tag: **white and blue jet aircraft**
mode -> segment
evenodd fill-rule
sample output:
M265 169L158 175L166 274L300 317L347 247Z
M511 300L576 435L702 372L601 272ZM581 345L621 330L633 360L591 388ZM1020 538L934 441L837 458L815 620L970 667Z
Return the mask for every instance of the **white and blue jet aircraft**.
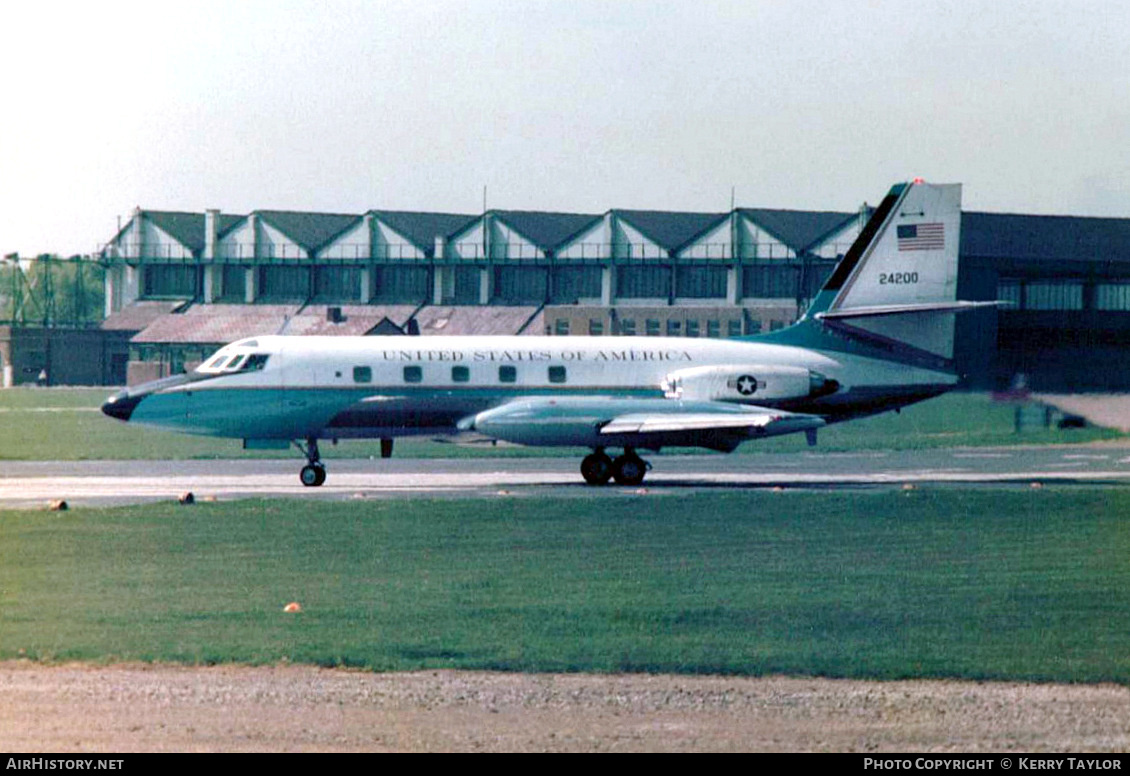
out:
M130 423L211 436L241 438L247 446L298 446L308 459L299 476L305 486L320 486L327 478L317 440L379 437L383 456L391 455L394 437L451 434L468 431L522 445L591 447L579 469L589 484L639 485L649 468L636 451L689 446L728 452L750 439L805 432L811 445L822 426L894 409L941 394L958 383L953 368L954 319L957 312L997 303L956 300L961 184L933 185L917 181L892 187L799 322L774 333L726 340L642 337L354 337L260 336L227 344L192 372L128 388L104 403L103 413Z

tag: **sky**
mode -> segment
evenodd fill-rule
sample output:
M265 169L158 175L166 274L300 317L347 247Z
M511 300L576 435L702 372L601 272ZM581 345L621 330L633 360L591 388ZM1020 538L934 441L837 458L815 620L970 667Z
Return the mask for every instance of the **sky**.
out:
M110 240L135 209L239 213L270 209L354 213L375 209L478 213L487 208L596 213L615 208L724 212L737 206L849 211L879 201L893 183L914 178L963 184L965 210L1130 217L1130 2L1082 0L743 0L529 0L316 0L164 0L39 1L0 5L0 255L86 254Z

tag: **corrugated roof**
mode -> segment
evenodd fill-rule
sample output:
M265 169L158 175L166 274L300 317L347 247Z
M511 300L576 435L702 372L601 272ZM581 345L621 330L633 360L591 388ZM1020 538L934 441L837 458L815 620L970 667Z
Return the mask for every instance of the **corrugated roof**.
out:
M434 306L422 309L416 316L421 335L450 336L457 335L513 335L521 333L541 333L541 328L526 325L541 310L535 306Z
M838 230L858 216L858 213L807 211L754 208L739 208L738 212L763 228L787 246L799 252L820 241L831 233Z
M278 229L310 253L316 252L359 221L362 216L355 215L263 210L256 212L264 221Z
M292 335L362 336L368 334L386 319L402 329L416 308L412 305L342 305L333 307L340 307L343 319L339 324L328 321L327 312L330 305L310 305L288 321L280 333Z
M520 234L544 250L552 250L600 220L602 215L528 211L495 210L490 212Z
M162 301L139 301L113 313L102 322L99 327L104 330L121 331L141 331L158 318L186 304L183 300L164 300Z
M1067 216L1025 215L976 212L962 212L961 255L1000 258L1062 260L1105 260L1130 261L1130 219Z
M693 213L618 209L612 212L619 218L623 219L657 244L670 251L678 250L728 217L729 213Z
M436 238L445 238L462 230L478 217L473 215L374 210L373 215L410 241L422 250L430 251L434 249Z
M195 305L184 312L163 315L130 340L135 343L204 344L223 344L247 337L278 333L284 325L299 309L300 305L252 305L219 304L215 305Z

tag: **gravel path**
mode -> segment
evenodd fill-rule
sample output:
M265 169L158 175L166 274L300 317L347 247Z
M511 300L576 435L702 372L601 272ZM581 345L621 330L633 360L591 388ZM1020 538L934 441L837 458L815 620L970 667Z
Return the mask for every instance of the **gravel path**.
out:
M387 674L297 666L243 667L41 665L21 661L0 663L0 750L69 752L196 751L726 751L1124 751L1130 748L1130 691L1126 687L934 681L879 682L775 677L761 678L622 675L533 675L443 671Z

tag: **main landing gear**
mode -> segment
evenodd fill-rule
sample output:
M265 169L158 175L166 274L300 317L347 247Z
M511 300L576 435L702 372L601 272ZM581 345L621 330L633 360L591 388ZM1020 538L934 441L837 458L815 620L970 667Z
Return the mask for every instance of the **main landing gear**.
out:
M591 485L606 485L611 479L621 485L639 485L643 480L650 465L636 454L633 448L625 448L624 454L612 460L605 452L603 448L598 448L582 460L580 469L584 480Z
M321 486L325 482L326 476L325 466L321 462L316 438L310 437L307 441L304 449L300 443L295 443L307 458L308 464L301 469L300 480L304 486L311 487Z

